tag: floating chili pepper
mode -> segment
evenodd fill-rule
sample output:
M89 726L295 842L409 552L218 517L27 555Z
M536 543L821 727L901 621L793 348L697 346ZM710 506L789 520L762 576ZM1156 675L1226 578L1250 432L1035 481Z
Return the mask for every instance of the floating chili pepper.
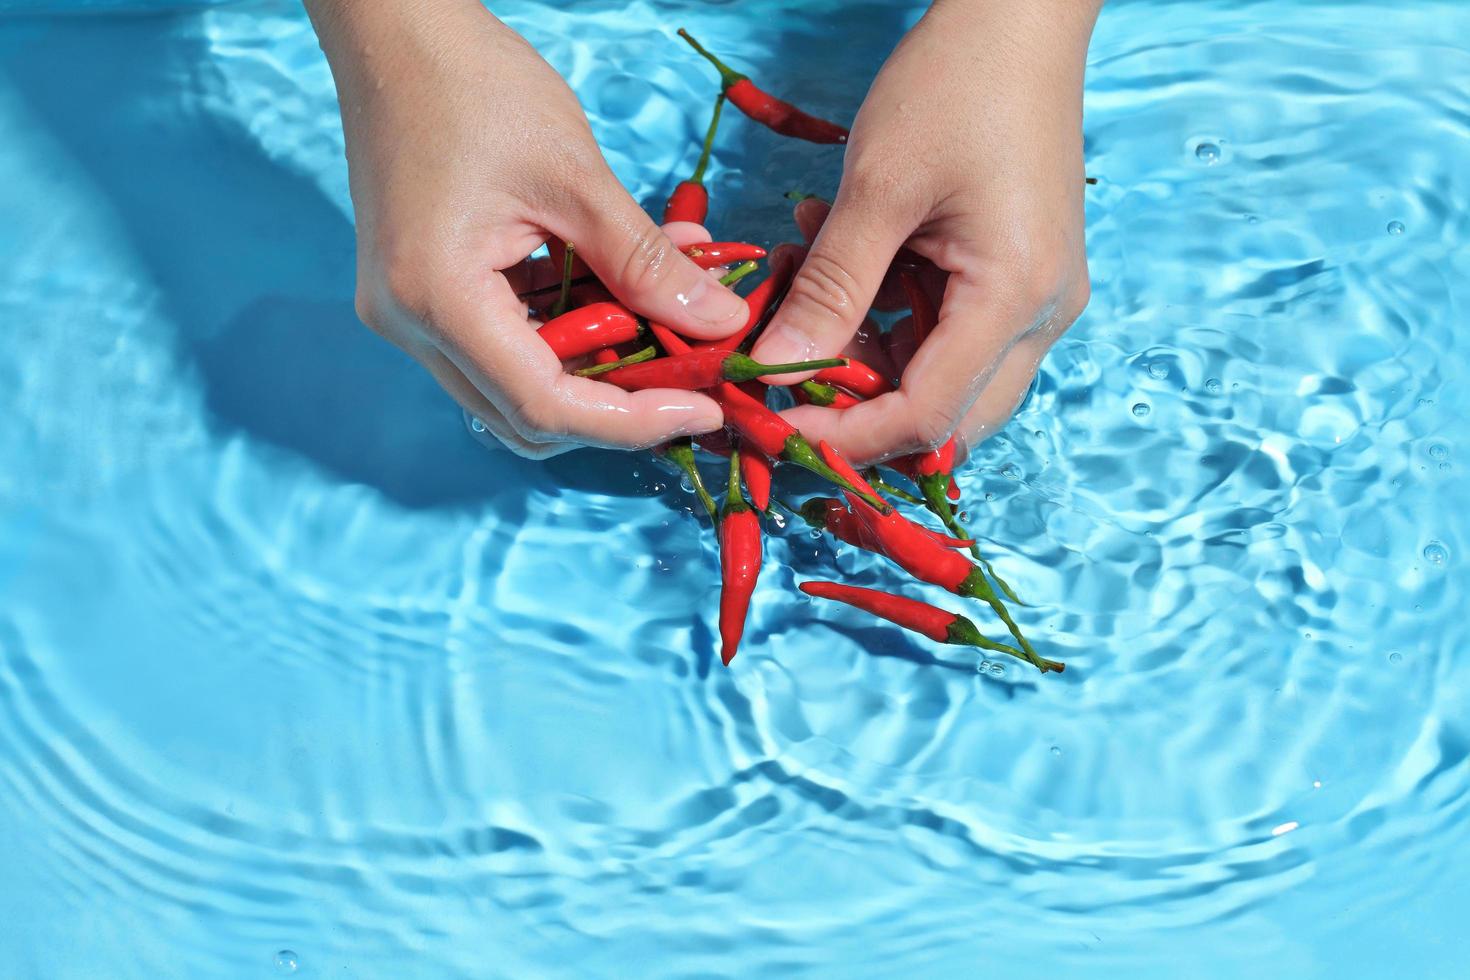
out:
M809 379L796 386L795 395L798 400L821 407L829 407L840 410L848 408L859 403L860 399L830 384L825 384Z
M747 447L740 457L741 473L749 499L758 511L764 512L769 510L771 495L773 461L764 454Z
M842 359L828 359L773 365L762 364L741 353L716 349L695 351L611 368L600 379L629 391L657 388L700 390L714 387L726 381L749 381L766 375L818 369L816 365L827 366ZM600 373L602 368L590 368L578 373Z
M1022 660L1030 659L1011 646L993 641L984 636L974 622L965 617L917 600L882 591L826 582L803 582L798 585L805 594L848 604L939 642L973 647L1007 654ZM1065 663L1047 660L1045 670L1064 672Z
M667 201L663 216L663 223L678 221L688 221L702 224L708 216L709 196L703 182L705 171L709 161L725 98L723 91L716 99L711 119L703 142L701 154L691 177L679 183Z
M724 411L726 424L737 431L745 440L768 456L792 462L821 476L845 490L852 491L878 512L889 512L892 508L858 478L860 485L856 485L819 456L807 440L783 418L733 384L727 382L712 389L712 395Z
M742 635L750 601L760 570L762 555L761 531L758 517L742 497L740 489L740 452L736 450L731 457L727 495L719 523L722 581L719 622L722 661L727 667L736 654Z
M694 493L706 510L712 522L718 526L720 522L719 511L704 483L695 461L691 437L683 437L671 441L655 451L667 458L688 476Z
M538 331L539 336L548 344L559 359L569 360L589 354L599 349L635 340L642 330L637 317L621 304L606 301L579 308L547 322Z
M706 49L685 30L681 28L677 33L720 72L722 90L730 102L752 119L781 134L818 143L847 143L849 131L843 127L805 112L790 104L767 93L754 84L747 75L734 71Z
M812 380L824 384L831 385L844 389L862 399L872 399L893 391L893 385L874 369L858 360L849 358L849 363L841 367L829 368L818 372Z
M761 246L750 243L732 242L707 242L685 246L681 251L697 265L706 269L733 265L765 258L768 251Z

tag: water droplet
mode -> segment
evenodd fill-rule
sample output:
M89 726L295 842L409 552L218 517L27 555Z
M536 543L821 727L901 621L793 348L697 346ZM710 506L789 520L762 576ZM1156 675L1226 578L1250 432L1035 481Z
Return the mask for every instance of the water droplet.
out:
M1207 165L1213 165L1220 161L1221 153L1220 147L1216 143L1209 141L1201 141L1196 147L1194 153L1196 159Z
M1231 390L1238 390L1241 384L1238 383L1232 383Z
M682 491L691 494L695 492L691 479L686 474L679 480L679 485Z
M1390 653L1388 656L1388 661L1392 664L1398 664L1402 662L1403 658L1401 653L1395 651Z
M1223 385L1221 381L1215 378L1209 378L1205 384L1205 389L1208 394L1217 395L1221 393L1223 389Z
M1146 417L1151 413L1151 408L1148 404L1140 402L1133 405L1131 410L1133 415L1141 418Z
M478 417L471 417L471 427L474 432L478 433L482 433L486 431L486 426Z
M969 525L971 517L968 511L961 511L956 514L956 519L962 524Z
M992 501L996 498L993 492L985 492L984 499L988 502Z
M293 973L299 969L299 958L297 953L289 949L282 949L275 954L275 964L278 969L284 972Z
M1443 471L1447 471L1451 469L1451 464L1448 462L1440 462L1438 466L1439 470Z
M1314 789L1320 789L1322 785L1321 780L1314 780L1312 785Z
M636 478L640 477L640 471L635 469L632 473L632 477Z
M1050 754L1054 756L1059 756L1063 753L1059 746L1054 745L1050 747Z
M1447 446L1437 443L1429 446L1428 451L1430 458L1437 460L1443 460L1447 458L1449 451Z
M1388 234L1395 236L1399 236L1405 233L1405 225L1401 222L1397 220L1388 222L1387 229Z
M1022 475L1020 468L1013 463L1008 463L1001 469L1001 475L1012 480L1019 480Z
M1424 548L1423 555L1426 560L1436 565L1441 565L1445 563L1449 556L1446 548L1442 545L1436 542L1432 542Z
M1150 376L1156 379L1162 379L1166 378L1169 372L1168 364L1162 360L1158 360L1151 362L1148 366L1148 372Z
M1246 216L1246 219L1248 224L1254 225L1259 224L1260 219L1257 215L1251 214Z

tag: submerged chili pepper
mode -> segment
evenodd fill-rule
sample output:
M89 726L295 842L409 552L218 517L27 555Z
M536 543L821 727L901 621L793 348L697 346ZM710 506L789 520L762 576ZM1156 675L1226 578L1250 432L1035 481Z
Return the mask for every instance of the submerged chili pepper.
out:
M685 246L681 251L697 265L706 269L732 265L765 258L768 251L761 246L750 243L734 242L707 242Z
M938 323L938 314L928 294L912 271L905 270L900 272L900 282L911 309L915 347L921 345Z
M748 447L740 456L740 465L741 473L750 501L758 511L765 512L770 508L773 461L762 453Z
M667 458L688 476L694 493L706 510L712 522L718 526L720 521L719 512L713 499L705 486L695 461L691 437L683 437L672 441L655 451Z
M768 456L792 462L821 476L845 490L853 492L877 512L891 511L891 507L858 477L856 484L821 458L798 430L783 418L733 384L727 382L712 389L712 395L724 411L726 424L738 432L745 440Z
M876 544L874 549L920 580L940 586L956 594L979 599L987 603L1002 621L1025 653L1027 659L1044 672L1050 668L1024 637L1005 605L996 594L982 567L975 566L962 556L933 540L926 530L890 508L885 514L857 494L848 491L846 495L851 509ZM824 441L819 444L824 460L851 482L867 488L866 482Z
M602 366L617 363L621 358L615 349L611 347L607 347L597 351L592 355L592 359L595 365Z
M549 321L539 328L538 335L549 345L560 360L568 360L587 355L599 349L634 340L639 336L641 329L638 318L620 303L604 302L579 308Z
M713 349L677 354L643 363L613 368L601 376L602 380L630 391L657 388L700 390L714 387L726 381L749 381L766 375L817 369L817 365L830 366L833 359L774 365L760 364L742 353Z
M844 389L861 399L872 399L893 391L893 385L874 369L858 360L849 358L849 363L841 367L829 368L818 372L812 380Z
M970 646L1006 654L1024 660L1030 659L1013 647L987 639L972 621L962 615L950 612L917 600L881 591L827 582L803 582L798 586L805 594L849 604L941 643ZM1046 670L1062 672L1066 665L1056 661L1046 661Z
M640 350L620 358L614 354L614 359L610 361L593 355L597 362L594 365L577 370L575 374L582 377L598 377L617 370L623 367L647 362L656 358L658 354L657 347L650 345ZM605 351L600 351L596 354L601 355Z
M846 143L849 133L846 128L807 113L791 104L775 97L756 86L747 75L732 70L691 36L687 31L681 28L677 33L720 72L723 92L730 102L752 119L781 134L819 143Z
M700 349L712 349L735 350L743 346L745 342L763 327L775 313L790 286L796 271L796 263L788 262L775 269L745 297L749 311L746 323L740 330L728 337L702 342L694 346Z
M862 522L840 501L830 497L816 497L805 501L797 513L812 527L819 530L826 530L839 540L864 550L878 552L878 542L867 531ZM943 546L950 548L965 548L969 542L958 538L954 538L931 529L916 525L924 533Z
M705 171L709 161L725 98L723 91L716 99L711 119L703 142L701 155L691 177L679 183L667 201L663 216L663 224L675 221L688 221L702 224L708 216L709 196L703 182Z
M749 604L760 570L762 555L761 531L758 517L740 494L740 453L737 449L731 456L728 491L719 522L722 580L719 622L722 661L727 667L735 656L742 636Z
M821 407L829 407L841 410L857 405L860 400L852 395L832 385L809 379L796 386L794 395L800 401Z

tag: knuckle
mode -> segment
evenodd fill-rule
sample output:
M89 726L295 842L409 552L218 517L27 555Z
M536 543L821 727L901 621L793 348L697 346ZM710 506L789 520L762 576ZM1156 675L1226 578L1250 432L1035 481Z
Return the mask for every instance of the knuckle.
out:
M671 270L674 249L670 240L658 229L650 226L630 236L620 268L620 281L624 288L637 293L651 292L661 287L668 279Z
M817 311L839 321L855 314L857 305L856 294L859 285L841 262L826 252L816 251L808 256L793 284L788 302L793 302L797 308Z
M911 421L911 438L920 449L925 451L937 448L950 438L953 433L958 421L949 411L933 406L916 406Z

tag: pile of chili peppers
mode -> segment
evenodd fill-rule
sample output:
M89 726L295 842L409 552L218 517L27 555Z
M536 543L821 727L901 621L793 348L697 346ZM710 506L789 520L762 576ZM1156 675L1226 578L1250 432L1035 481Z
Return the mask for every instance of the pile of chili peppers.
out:
M723 586L719 612L722 662L728 666L737 653L763 557L764 518L773 518L772 474L784 462L814 473L834 486L834 495L814 497L797 506L776 502L812 526L849 545L885 557L914 579L981 602L1008 632L1010 643L989 639L970 618L902 595L828 582L801 582L800 589L810 596L846 603L937 641L1008 654L1046 672L1062 672L1064 664L1042 657L1022 634L1006 603L1020 600L983 557L956 517L957 487L953 479L955 443L885 464L914 484L917 496L891 484L874 469L862 475L825 442L814 447L767 402L772 389L762 378L800 373L811 378L788 389L793 400L842 409L895 390L894 379L849 357L782 364L759 364L746 353L779 307L796 269L790 261L776 268L746 296L750 316L741 331L721 340L696 342L613 301L577 261L572 243L548 242L552 262L562 270L561 286L528 294L534 311L545 320L538 334L575 373L628 389L670 388L705 391L723 408L726 426L719 433L675 440L653 450L688 476L691 488L717 530ZM698 161L690 177L678 183L666 204L664 221L706 222L710 196L703 183L725 102L777 133L818 143L844 144L848 130L766 93L746 75L732 70L681 28L679 35L719 70L720 87ZM731 286L755 270L767 254L760 246L737 242L713 242L687 246L683 252L703 268L724 271L720 281ZM925 260L905 250L894 263L910 308L917 343L934 328L938 311L917 280ZM695 449L728 459L723 505L707 491ZM898 512L892 499L923 506L945 529L930 528ZM551 294L549 302L538 308L535 297Z

